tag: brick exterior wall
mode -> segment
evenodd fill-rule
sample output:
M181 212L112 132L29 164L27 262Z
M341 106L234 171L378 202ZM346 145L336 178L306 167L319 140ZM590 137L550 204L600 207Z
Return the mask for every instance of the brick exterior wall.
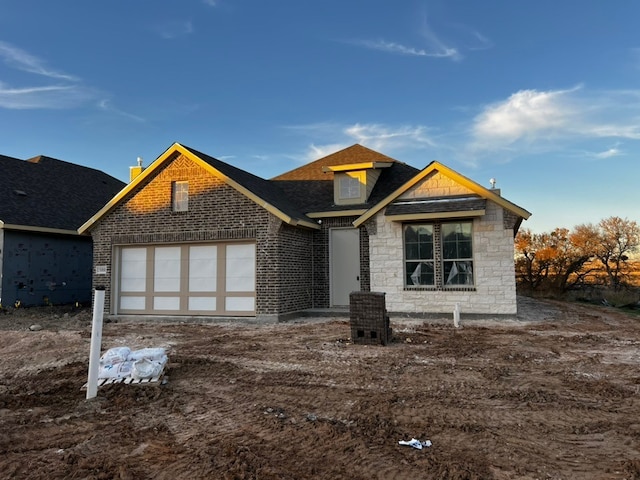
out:
M401 222L393 222L386 219L382 210L371 222L375 224L368 227L371 262L371 290L385 292L387 309L392 314L426 314L435 313L452 314L455 304L459 303L462 315L469 314L514 316L517 312L515 283L513 215L505 216L502 207L487 200L486 214L473 220L473 250L475 290L424 290L404 289L403 226ZM436 171L406 193L401 198L415 198L472 193Z
M279 291L276 309L279 313L293 312L308 309L312 307L313 288L312 277L313 268L312 263L312 231L293 227L282 223L278 237L278 251L279 265L278 279Z
M114 313L112 290L112 256L116 246L135 244L172 244L190 242L207 242L251 239L256 241L256 317L270 316L311 307L311 231L284 225L282 221L184 156L177 155L157 174L142 184L91 229L94 245L94 265L107 266L106 276L93 273L93 286L105 286L105 305L109 313ZM189 180L189 205L187 212L173 212L171 202L171 182Z

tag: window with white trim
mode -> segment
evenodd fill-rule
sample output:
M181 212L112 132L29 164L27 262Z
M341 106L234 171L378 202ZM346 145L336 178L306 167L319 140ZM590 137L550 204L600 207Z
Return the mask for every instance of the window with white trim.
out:
M188 211L189 191L189 186L188 181L173 181L172 184L172 210L175 212L184 212Z
M472 221L459 221L457 222L413 224L404 224L404 283L406 287L419 287L444 289L453 288L470 288L474 287L473 266Z

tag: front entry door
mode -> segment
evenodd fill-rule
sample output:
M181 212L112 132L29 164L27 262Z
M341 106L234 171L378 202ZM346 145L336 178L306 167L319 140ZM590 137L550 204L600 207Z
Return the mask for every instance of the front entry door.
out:
M349 306L349 296L351 292L360 290L360 260L359 229L347 228L349 229L330 229L330 246L331 290L331 306Z

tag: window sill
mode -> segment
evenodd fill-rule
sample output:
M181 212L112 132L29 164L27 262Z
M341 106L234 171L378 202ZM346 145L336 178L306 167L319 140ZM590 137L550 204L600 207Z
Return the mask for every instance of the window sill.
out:
M443 287L429 286L404 286L403 291L430 291L437 292L435 291L454 292L462 291L471 292L476 292L476 286L447 286Z

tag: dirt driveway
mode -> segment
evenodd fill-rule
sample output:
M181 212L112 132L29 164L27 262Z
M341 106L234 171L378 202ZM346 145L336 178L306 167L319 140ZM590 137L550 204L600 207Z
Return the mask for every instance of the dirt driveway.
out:
M39 479L344 479L640 479L640 316L629 316L607 308L522 299L519 322L466 322L457 330L450 321L392 321L394 341L387 347L352 345L347 318L259 326L244 324L105 324L102 346L164 347L169 350L168 383L160 386L113 385L99 388L97 399L87 402L81 387L86 382L91 311L36 310L0 315L0 478ZM420 450L397 443L413 438L433 444ZM43 330L28 330L36 322Z

